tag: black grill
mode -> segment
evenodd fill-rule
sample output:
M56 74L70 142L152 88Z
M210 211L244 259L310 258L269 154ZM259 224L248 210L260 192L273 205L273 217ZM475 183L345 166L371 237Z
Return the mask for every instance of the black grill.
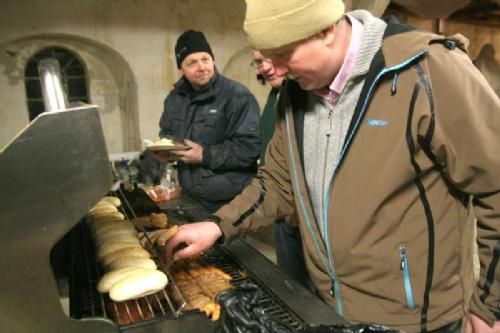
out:
M177 307L170 303L167 293L172 291L167 289L152 295L135 300L124 302L114 302L109 298L108 294L101 294L97 292L97 284L103 273L98 266L96 261L92 243L87 225L81 221L71 232L71 253L70 300L70 315L74 318L79 319L93 317L105 317L115 322L118 326L126 328L129 324L135 326L141 322L145 323L162 319L171 319L175 317L173 310ZM122 323L117 320L121 315Z
M124 308L131 320L134 315L134 323L118 323L119 330L132 332L134 327L141 327L156 322L155 327L169 327L169 332L184 331L188 325L193 325L189 332L210 332L215 331L216 326L198 310L179 312L179 304L171 304L169 296L175 291L169 289L175 284L170 283L165 290L137 301L130 301L123 303L115 303L106 295L102 295L97 292L96 285L102 273L97 265L89 232L85 223L79 223L71 233L70 313L73 318L106 317L117 323L116 310ZM257 302L263 310L265 314L285 324L297 333L311 327L336 324L343 322L332 310L329 306L303 287L285 275L274 265L262 255L242 240L237 240L226 246L215 246L202 256L202 263L213 265L232 277L231 283L236 287L249 282L257 286L261 292ZM118 195L124 204L124 214L130 218L143 215L149 212L166 212L171 224L182 224L200 220L208 214L200 204L187 196L156 206L142 190L136 189L130 192L120 190L112 195ZM173 281L170 273L168 278Z
M107 295L102 295L97 292L96 286L102 273L97 265L87 225L83 222L77 225L71 232L71 265L70 288L70 315L74 318L105 317L113 321L122 329L126 329L130 326L146 325L151 322L162 320L176 320L165 293L172 292L167 289L154 295L132 301L116 303L109 299ZM201 260L220 269L232 277L232 284L236 287L246 281L250 281L260 286L263 290L263 295L259 301L265 312L271 316L287 324L295 330L298 331L307 325L291 311L280 300L267 290L252 273L246 270L232 258L231 253L221 246L210 249ZM131 323L121 324L117 321L119 312L122 317L129 317ZM196 310L182 313L181 317L201 313Z

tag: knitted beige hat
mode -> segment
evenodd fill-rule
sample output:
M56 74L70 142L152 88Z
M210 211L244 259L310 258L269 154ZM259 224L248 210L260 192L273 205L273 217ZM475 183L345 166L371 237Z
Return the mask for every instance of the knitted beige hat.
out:
M249 44L254 48L259 50L277 48L312 36L334 23L341 18L344 13L344 4L342 0L246 0L247 7L244 25L244 29L247 35Z

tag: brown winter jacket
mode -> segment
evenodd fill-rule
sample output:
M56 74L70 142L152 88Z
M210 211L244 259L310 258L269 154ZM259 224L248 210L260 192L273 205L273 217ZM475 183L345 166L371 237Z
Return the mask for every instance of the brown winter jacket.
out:
M289 214L297 207L307 267L321 297L346 319L355 322L372 322L411 332L433 330L464 317L466 311L472 311L491 324L495 319L500 320L500 274L496 268L500 253L500 101L463 51L463 40L456 36L450 39L390 23L386 30L382 47L372 62L345 141L339 164L330 182L325 211L328 221L327 240L323 241L316 223L305 181L302 156L302 125L306 94L292 82L287 82L280 98L280 116L274 136L267 150L266 165L250 185L228 205L220 209L216 214L221 220L220 225L226 240L271 223L276 217ZM481 268L479 282L473 280L474 217L478 219L477 239Z

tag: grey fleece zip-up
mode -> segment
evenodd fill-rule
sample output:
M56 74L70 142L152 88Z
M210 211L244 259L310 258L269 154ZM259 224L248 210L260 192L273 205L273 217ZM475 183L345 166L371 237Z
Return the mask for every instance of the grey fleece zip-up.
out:
M363 24L364 30L362 41L353 70L335 106L331 105L322 98L311 92L308 96L308 109L312 112L307 112L304 119L304 162L306 179L315 214L321 233L324 238L324 221L323 214L325 197L330 185L330 181L338 163L345 137L364 83L364 76L368 71L371 60L380 47L386 26L385 22L375 17L365 10L358 10L348 13Z

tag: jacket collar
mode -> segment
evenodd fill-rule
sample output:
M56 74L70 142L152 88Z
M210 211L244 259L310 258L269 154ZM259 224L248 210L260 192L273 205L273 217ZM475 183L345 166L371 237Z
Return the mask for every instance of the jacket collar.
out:
M215 87L219 79L219 75L217 69L214 70L214 75L206 85L199 90L194 90L188 80L183 76L174 84L174 87L177 92L178 93L183 95L192 97L193 100L203 100L211 97L215 95Z
M388 24L384 36L384 41L382 45L382 52L385 64L385 68L391 68L405 62L409 59L414 58L422 54L426 54L429 50L431 44L437 42L447 39L451 39L456 42L459 47L465 51L467 47L468 42L466 38L460 35L455 35L448 38L444 36L419 30L412 26L401 24L393 17L389 17L385 19Z

